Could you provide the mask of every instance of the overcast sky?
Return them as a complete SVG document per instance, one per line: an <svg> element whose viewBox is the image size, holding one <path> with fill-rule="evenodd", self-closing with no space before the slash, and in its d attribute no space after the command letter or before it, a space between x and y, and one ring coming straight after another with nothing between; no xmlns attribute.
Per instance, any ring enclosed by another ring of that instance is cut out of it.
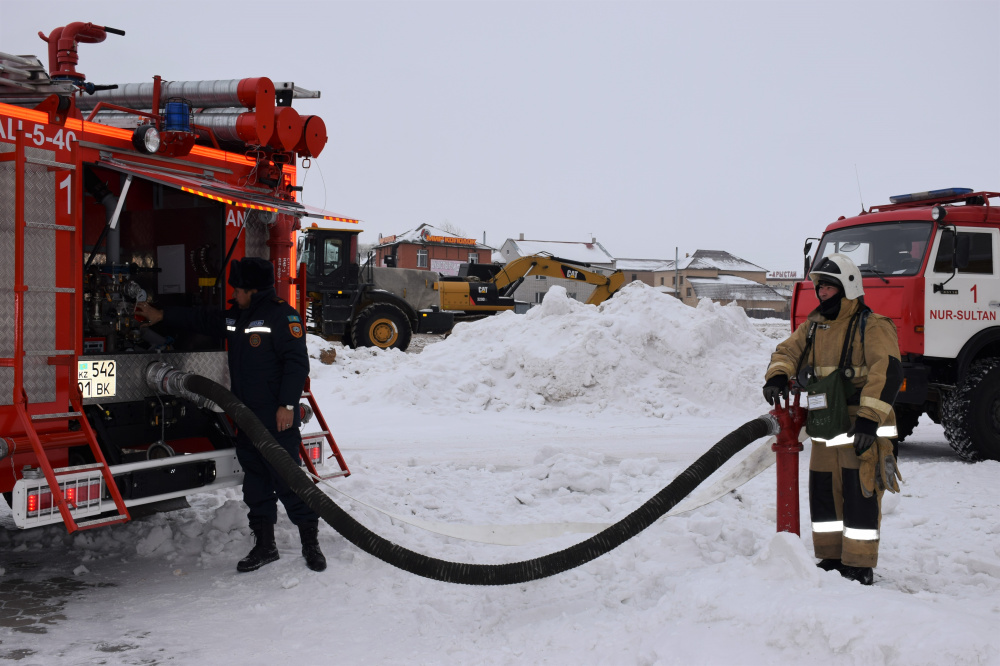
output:
<svg viewBox="0 0 1000 666"><path fill-rule="evenodd" d="M330 143L305 176L304 202L364 220L363 243L425 224L450 225L494 246L523 232L527 239L581 241L595 237L616 257L671 259L699 249L726 250L770 270L801 269L803 239L818 235L828 223L897 194L956 186L1000 191L1000 2L334 2L205 0L201 2L65 2L0 0L0 52L46 56L46 45L36 35L73 21L87 21L126 30L127 35L80 47L80 70L94 83L141 82L158 74L171 81L265 76L323 92L320 100L296 100L298 112L322 116Z"/></svg>

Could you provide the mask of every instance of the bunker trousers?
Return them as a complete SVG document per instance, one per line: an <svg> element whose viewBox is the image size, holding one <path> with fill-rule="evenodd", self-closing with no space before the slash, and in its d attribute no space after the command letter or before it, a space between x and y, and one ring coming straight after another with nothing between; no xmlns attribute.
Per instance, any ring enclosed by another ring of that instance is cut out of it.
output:
<svg viewBox="0 0 1000 666"><path fill-rule="evenodd" d="M809 469L809 499L815 557L822 559L840 559L844 565L859 567L877 567L882 492L876 491L869 499L863 496L859 479L859 461L851 444L833 446L813 441Z"/></svg>
<svg viewBox="0 0 1000 666"><path fill-rule="evenodd" d="M274 524L277 519L277 500L281 500L292 523L297 525L318 520L318 515L290 489L241 430L237 437L236 453L244 471L243 491L244 501L249 508L248 515L252 526L257 519ZM296 462L300 462L299 448L301 436L297 427L281 432L270 432L275 439L292 457Z"/></svg>

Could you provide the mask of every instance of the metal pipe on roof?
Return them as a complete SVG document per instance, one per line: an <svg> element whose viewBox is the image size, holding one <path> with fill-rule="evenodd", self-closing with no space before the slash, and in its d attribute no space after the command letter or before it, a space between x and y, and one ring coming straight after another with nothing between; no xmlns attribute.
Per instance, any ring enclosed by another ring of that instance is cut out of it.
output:
<svg viewBox="0 0 1000 666"><path fill-rule="evenodd" d="M160 99L180 98L190 102L195 107L232 107L255 108L275 105L274 84L266 77L255 78L199 81L162 81ZM150 108L153 100L154 82L119 84L117 89L96 91L93 95L81 95L76 98L76 106L81 109L93 109L100 101L131 108Z"/></svg>

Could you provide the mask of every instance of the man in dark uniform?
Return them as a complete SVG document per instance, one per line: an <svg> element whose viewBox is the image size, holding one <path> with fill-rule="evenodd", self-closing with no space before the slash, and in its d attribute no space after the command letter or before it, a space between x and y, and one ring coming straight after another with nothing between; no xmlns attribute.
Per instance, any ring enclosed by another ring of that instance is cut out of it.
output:
<svg viewBox="0 0 1000 666"><path fill-rule="evenodd" d="M297 311L275 294L273 264L261 258L249 257L231 263L229 277L235 296L228 311L206 308L167 307L162 312L145 303L139 303L135 311L155 324L162 320L174 327L190 329L227 341L231 389L234 395L252 410L281 446L298 462L300 439L298 405L309 370L309 364L303 323ZM243 494L249 509L249 523L255 537L255 545L249 554L238 563L237 570L241 572L253 571L280 558L273 535L277 516L277 499L281 500L291 521L299 527L303 555L309 568L320 572L327 567L318 543L318 516L284 482L243 432L238 432L236 452L244 471Z"/></svg>

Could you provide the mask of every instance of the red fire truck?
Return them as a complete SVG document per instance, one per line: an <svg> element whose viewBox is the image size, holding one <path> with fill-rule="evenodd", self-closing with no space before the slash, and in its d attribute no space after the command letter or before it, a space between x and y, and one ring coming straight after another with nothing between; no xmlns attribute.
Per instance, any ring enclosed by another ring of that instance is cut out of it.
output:
<svg viewBox="0 0 1000 666"><path fill-rule="evenodd" d="M905 380L895 403L900 441L911 434L921 413L943 425L950 444L964 460L1000 459L1000 236L1000 210L996 205L1000 193L951 188L891 197L890 204L875 206L855 217L842 217L826 228L811 264L837 251L851 257L863 274L865 301L875 312L892 318L897 326ZM811 282L800 283L794 289L792 307L794 328L819 304ZM807 272L812 241L805 246Z"/></svg>
<svg viewBox="0 0 1000 666"><path fill-rule="evenodd" d="M278 295L296 305L294 235L304 220L349 231L355 253L359 222L297 203L296 158L316 158L327 141L322 119L297 113L291 102L320 94L264 77L221 81L153 81L118 85L93 85L77 68L77 45L97 43L123 31L86 23L73 23L39 36L48 43L48 71L37 57L0 54L0 487L20 528L64 521L69 531L128 521L130 508L161 504L196 492L241 483L231 422L218 411L152 390L146 373L156 361L229 385L225 345L188 332L142 326L133 313L136 303L147 298L161 305L224 306L232 294L225 281L228 261L251 255L273 261ZM303 435L309 459L319 462L325 441L346 475L348 470L307 386L304 401L316 415L321 432Z"/></svg>

